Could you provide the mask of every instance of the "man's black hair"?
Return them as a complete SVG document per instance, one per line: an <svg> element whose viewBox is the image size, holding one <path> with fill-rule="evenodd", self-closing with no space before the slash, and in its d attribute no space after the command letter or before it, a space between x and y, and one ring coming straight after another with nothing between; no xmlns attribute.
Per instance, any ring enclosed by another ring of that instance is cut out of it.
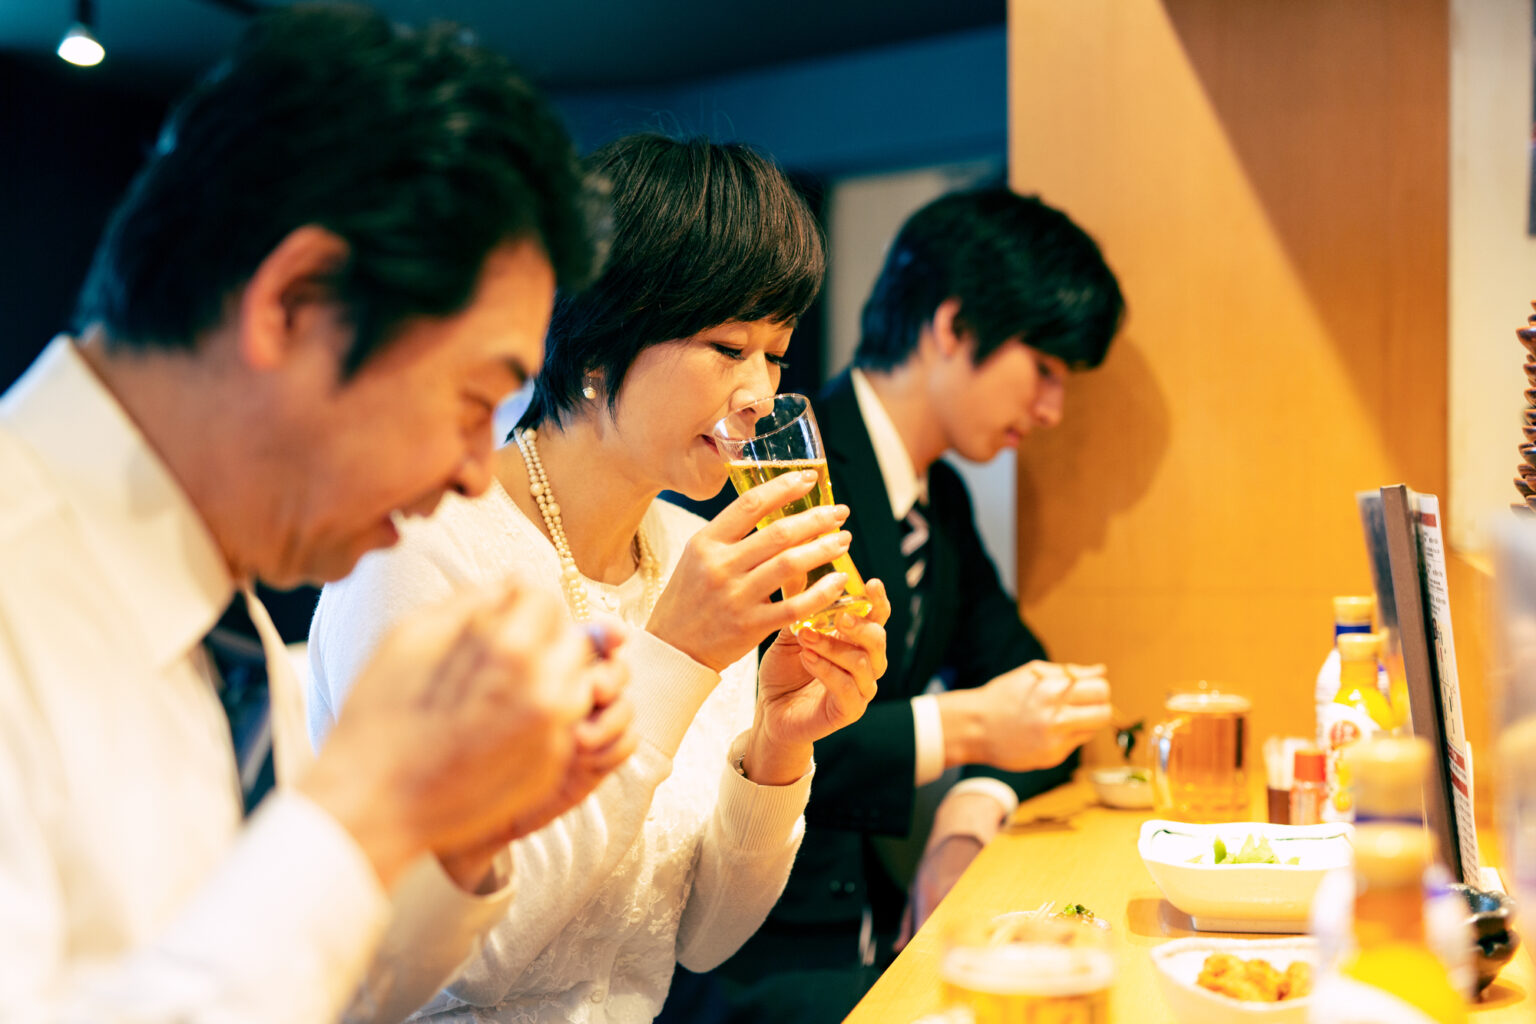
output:
<svg viewBox="0 0 1536 1024"><path fill-rule="evenodd" d="M599 376L611 410L630 367L643 349L730 322L768 321L792 325L806 311L819 290L826 266L822 231L803 198L776 165L746 146L644 133L619 139L594 152L586 162L589 174L608 182L612 222L611 247L599 279L585 291L559 293L547 340L546 359L520 426L536 426L550 419L558 423L581 402L585 375Z"/></svg>
<svg viewBox="0 0 1536 1024"><path fill-rule="evenodd" d="M300 5L261 15L247 30L234 53L197 85L169 116L156 147L107 226L76 310L77 328L100 323L111 345L133 348L188 348L226 316L226 305L285 236L304 225L319 225L346 240L350 255L322 282L347 312L356 332L344 368L351 373L388 342L394 329L412 316L446 316L467 305L488 252L506 242L532 240L543 246L562 288L580 287L593 274L592 208L569 137L550 107L501 57L475 44L462 29L441 24L421 31L393 25L377 14L358 7Z"/></svg>
<svg viewBox="0 0 1536 1024"><path fill-rule="evenodd" d="M920 209L905 222L894 242L864 310L855 364L865 369L889 370L905 362L915 350L921 330L947 298L959 299L956 329L974 336L973 360L978 365L1013 337L1078 369L1097 367L1102 361L1124 315L1124 301L1117 282L1095 242L1066 215L1035 198L1021 196L1004 187L995 186L948 194Z"/></svg>

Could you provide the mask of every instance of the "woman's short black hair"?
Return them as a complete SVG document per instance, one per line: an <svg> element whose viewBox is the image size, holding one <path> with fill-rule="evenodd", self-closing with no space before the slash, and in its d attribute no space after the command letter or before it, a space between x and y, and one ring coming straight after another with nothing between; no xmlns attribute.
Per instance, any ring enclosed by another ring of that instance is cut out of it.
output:
<svg viewBox="0 0 1536 1024"><path fill-rule="evenodd" d="M1074 370L1100 365L1123 317L1124 301L1116 279L1094 241L1065 214L1034 197L1023 197L1002 186L949 193L911 215L899 232L864 309L855 365L874 370L891 369L905 362L915 349L922 328L946 299L959 299L958 326L975 338L974 362L978 365L1007 340L1019 337L1025 344L1065 361Z"/></svg>
<svg viewBox="0 0 1536 1024"><path fill-rule="evenodd" d="M197 85L169 116L149 161L129 189L104 234L76 310L77 327L100 323L112 346L191 348L200 334L223 320L226 302L286 235L305 224L327 228L349 243L349 257L325 283L349 312L356 334L345 364L348 373L360 366L407 317L449 315L467 304L488 252L508 241L534 240L544 247L562 287L583 285L594 271L591 205L571 141L549 105L497 54L474 44L463 30L445 24L412 31L359 7L297 5L256 18L231 56Z"/></svg>
<svg viewBox="0 0 1536 1024"><path fill-rule="evenodd" d="M611 410L630 367L643 349L730 322L769 321L793 325L819 292L826 265L822 230L803 198L775 164L746 146L646 133L624 137L599 149L585 161L590 174L606 182L610 191L611 247L599 279L584 291L562 290L557 298L546 346L546 358L520 427L560 421L582 402L581 390L586 374L600 377Z"/></svg>

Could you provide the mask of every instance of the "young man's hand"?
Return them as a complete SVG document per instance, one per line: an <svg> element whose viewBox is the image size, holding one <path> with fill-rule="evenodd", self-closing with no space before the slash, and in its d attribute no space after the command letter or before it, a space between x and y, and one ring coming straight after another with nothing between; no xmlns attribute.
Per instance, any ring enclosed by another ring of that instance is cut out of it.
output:
<svg viewBox="0 0 1536 1024"><path fill-rule="evenodd" d="M941 715L947 765L984 764L1008 771L1026 771L1054 767L1111 721L1110 690L1102 666L1080 666L1034 661L998 676L978 688L944 692L937 697Z"/></svg>

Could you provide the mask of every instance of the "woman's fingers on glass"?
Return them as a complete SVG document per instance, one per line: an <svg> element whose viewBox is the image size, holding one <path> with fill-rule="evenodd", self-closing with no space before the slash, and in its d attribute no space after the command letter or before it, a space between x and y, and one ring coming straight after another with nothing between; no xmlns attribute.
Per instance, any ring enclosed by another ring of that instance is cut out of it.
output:
<svg viewBox="0 0 1536 1024"><path fill-rule="evenodd" d="M812 586L798 594L786 595L784 600L771 606L773 613L773 623L776 629L808 617L832 605L842 595L847 579L846 574L834 571L821 578Z"/></svg>
<svg viewBox="0 0 1536 1024"><path fill-rule="evenodd" d="M815 539L798 546L780 556L792 562L800 572L807 572L827 563L848 551L851 546L852 535L848 531L840 530Z"/></svg>
<svg viewBox="0 0 1536 1024"><path fill-rule="evenodd" d="M813 471L799 471L782 474L752 488L739 496L715 517L707 529L721 539L732 541L745 537L763 520L809 493L816 484L819 475Z"/></svg>
<svg viewBox="0 0 1536 1024"><path fill-rule="evenodd" d="M839 531L804 543L775 555L753 569L747 575L748 585L755 594L782 589L787 597L796 594L805 588L810 573L827 565L847 552L852 537L845 531ZM840 591L833 594L821 607L827 607L840 596Z"/></svg>
<svg viewBox="0 0 1536 1024"><path fill-rule="evenodd" d="M862 714L875 689L874 682L867 672L851 671L838 662L807 650L802 656L803 665L826 689L826 700L831 712L828 717L833 724L831 731L856 721Z"/></svg>
<svg viewBox="0 0 1536 1024"><path fill-rule="evenodd" d="M861 676L871 680L876 676L874 660L867 644L855 642L851 638L817 633L812 630L802 630L803 643L807 642L813 652L857 678ZM879 625L869 624L870 630L880 630ZM865 641L874 639L866 634Z"/></svg>
<svg viewBox="0 0 1536 1024"><path fill-rule="evenodd" d="M887 637L881 623L855 617L847 613L839 616L838 627L838 635L865 653L870 663L873 676L877 678L882 677L887 667L886 652ZM849 625L843 625L845 620L849 621Z"/></svg>
<svg viewBox="0 0 1536 1024"><path fill-rule="evenodd" d="M836 532L847 518L846 506L826 506L782 518L748 536L735 546L732 557L740 571L747 571L780 553Z"/></svg>
<svg viewBox="0 0 1536 1024"><path fill-rule="evenodd" d="M876 622L883 626L888 622L891 611L891 606L886 588L882 581L877 578L872 578L865 581L865 595L871 605L871 610L867 618L871 621Z"/></svg>

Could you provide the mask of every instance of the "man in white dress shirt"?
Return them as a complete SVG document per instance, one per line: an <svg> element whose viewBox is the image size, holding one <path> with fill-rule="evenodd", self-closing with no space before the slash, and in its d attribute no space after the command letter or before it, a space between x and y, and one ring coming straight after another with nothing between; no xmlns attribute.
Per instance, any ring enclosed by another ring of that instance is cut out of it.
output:
<svg viewBox="0 0 1536 1024"><path fill-rule="evenodd" d="M262 17L230 58L179 106L105 234L81 299L78 337L59 337L0 402L0 1021L15 1022L310 1022L401 1017L432 994L471 950L477 929L501 917L515 879L506 878L505 842L573 804L628 750L619 674L549 601L512 591L472 595L405 623L364 672L323 754L308 752L298 681L284 677L271 622L253 600L251 614L268 643L279 788L243 825L229 732L199 644L229 601L258 577L279 586L341 578L368 551L394 542L396 515L429 514L446 491L477 494L488 485L492 410L539 365L555 284L579 285L593 270L584 194L569 141L543 102L499 60L448 29L413 34L359 10L307 9Z"/></svg>

